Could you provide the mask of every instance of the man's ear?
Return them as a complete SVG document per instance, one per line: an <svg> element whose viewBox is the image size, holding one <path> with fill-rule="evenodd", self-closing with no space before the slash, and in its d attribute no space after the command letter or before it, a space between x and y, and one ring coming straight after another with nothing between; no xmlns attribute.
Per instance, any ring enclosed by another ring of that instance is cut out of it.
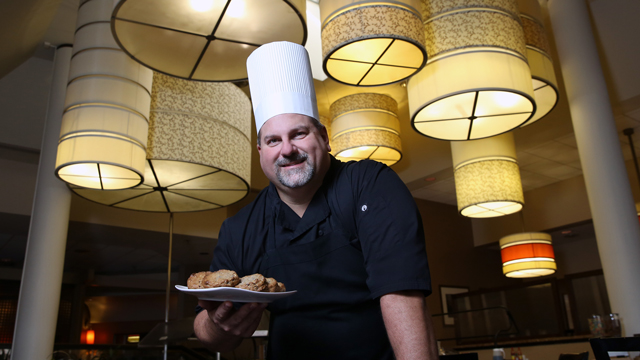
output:
<svg viewBox="0 0 640 360"><path fill-rule="evenodd" d="M329 139L328 132L326 126L323 126L321 130L320 131L322 139L324 140L327 147L329 153L331 150L331 148L329 144Z"/></svg>

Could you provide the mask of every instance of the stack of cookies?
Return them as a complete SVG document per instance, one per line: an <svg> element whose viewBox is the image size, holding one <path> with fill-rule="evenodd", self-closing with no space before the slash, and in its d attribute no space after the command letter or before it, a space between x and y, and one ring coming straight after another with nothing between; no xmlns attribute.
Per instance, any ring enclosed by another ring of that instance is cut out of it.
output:
<svg viewBox="0 0 640 360"><path fill-rule="evenodd" d="M240 278L235 271L222 269L214 272L207 271L194 273L190 276L187 282L188 289L199 289L225 287L234 287L259 292L282 292L286 291L285 284L278 282L273 278L266 278L262 275L258 273L246 276Z"/></svg>

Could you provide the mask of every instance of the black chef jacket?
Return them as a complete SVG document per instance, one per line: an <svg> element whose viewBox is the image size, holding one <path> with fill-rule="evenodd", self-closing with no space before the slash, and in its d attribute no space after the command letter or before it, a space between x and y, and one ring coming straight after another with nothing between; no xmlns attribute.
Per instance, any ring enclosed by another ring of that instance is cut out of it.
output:
<svg viewBox="0 0 640 360"><path fill-rule="evenodd" d="M396 174L384 164L369 160L345 163L331 157L331 165L320 188L314 196L301 219L279 198L275 185L271 184L261 192L253 202L223 223L210 270L232 269L242 276L259 273L284 283L288 290L297 290L297 294L272 302L268 308L271 313L268 350L268 358L273 360L294 359L393 359L393 354L382 318L379 301L380 296L391 292L405 290L421 290L426 295L432 293L421 218L414 201L408 190Z"/></svg>

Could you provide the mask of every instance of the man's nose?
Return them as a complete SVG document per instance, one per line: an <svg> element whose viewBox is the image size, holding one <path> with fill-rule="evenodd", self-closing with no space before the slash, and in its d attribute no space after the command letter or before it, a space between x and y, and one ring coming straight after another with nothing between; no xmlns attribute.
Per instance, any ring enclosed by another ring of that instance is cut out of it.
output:
<svg viewBox="0 0 640 360"><path fill-rule="evenodd" d="M284 140L282 143L281 154L284 156L288 156L296 152L298 150L297 149L294 144L290 141L288 140Z"/></svg>

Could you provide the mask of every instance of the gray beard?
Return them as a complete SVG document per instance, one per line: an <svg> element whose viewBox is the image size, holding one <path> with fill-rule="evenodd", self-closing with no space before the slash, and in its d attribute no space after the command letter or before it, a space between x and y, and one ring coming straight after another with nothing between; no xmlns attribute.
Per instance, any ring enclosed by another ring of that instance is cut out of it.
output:
<svg viewBox="0 0 640 360"><path fill-rule="evenodd" d="M276 161L275 166L275 171L278 181L283 185L290 188L295 188L303 186L310 182L315 174L315 169L314 165L306 153L300 152L294 156L287 158L281 158ZM280 167L293 162L299 162L302 159L304 166L301 168L290 170Z"/></svg>

